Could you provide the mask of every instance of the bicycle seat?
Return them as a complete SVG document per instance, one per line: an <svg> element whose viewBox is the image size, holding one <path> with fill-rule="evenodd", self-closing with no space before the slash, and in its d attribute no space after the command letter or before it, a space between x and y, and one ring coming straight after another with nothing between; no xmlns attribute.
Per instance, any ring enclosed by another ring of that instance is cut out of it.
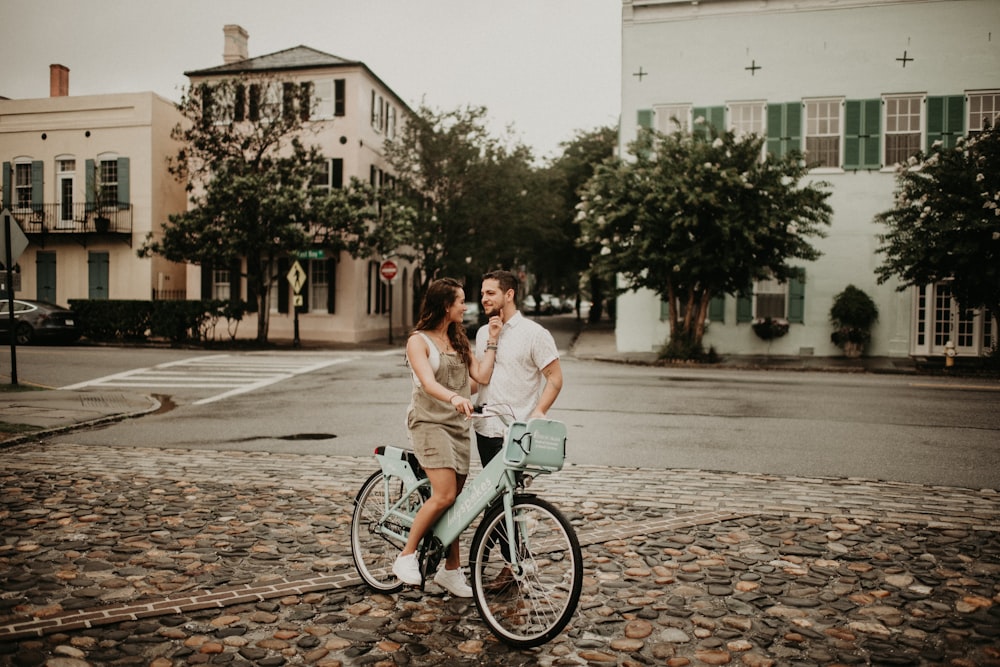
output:
<svg viewBox="0 0 1000 667"><path fill-rule="evenodd" d="M400 452L400 458L406 460L418 479L426 478L426 473L419 462L413 450L401 448L391 447L392 450ZM375 450L375 455L386 455L386 446L378 446Z"/></svg>

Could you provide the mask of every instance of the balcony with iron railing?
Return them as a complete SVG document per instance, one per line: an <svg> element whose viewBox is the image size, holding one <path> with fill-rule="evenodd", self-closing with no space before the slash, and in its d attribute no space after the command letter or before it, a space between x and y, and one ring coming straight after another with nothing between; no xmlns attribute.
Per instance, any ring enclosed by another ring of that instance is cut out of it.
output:
<svg viewBox="0 0 1000 667"><path fill-rule="evenodd" d="M47 239L63 235L71 237L85 245L88 239L93 239L99 236L117 237L131 245L133 226L133 206L129 203L98 205L91 203L51 203L49 204L34 204L26 208L16 207L11 211L29 240L44 247Z"/></svg>

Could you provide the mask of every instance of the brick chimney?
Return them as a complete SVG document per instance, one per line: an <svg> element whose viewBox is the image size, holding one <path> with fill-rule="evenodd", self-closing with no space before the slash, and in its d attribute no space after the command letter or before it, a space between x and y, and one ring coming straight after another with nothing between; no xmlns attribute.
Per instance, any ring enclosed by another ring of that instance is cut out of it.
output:
<svg viewBox="0 0 1000 667"><path fill-rule="evenodd" d="M226 64L242 61L248 59L248 35L247 31L237 24L224 25L224 52L223 57L225 65Z"/></svg>
<svg viewBox="0 0 1000 667"><path fill-rule="evenodd" d="M69 95L69 68L60 64L50 64L50 97L61 97Z"/></svg>

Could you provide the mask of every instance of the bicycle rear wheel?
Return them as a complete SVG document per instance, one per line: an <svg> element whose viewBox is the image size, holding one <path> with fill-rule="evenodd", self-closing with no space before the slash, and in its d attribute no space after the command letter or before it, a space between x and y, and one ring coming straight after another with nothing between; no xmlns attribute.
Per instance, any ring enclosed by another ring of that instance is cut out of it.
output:
<svg viewBox="0 0 1000 667"><path fill-rule="evenodd" d="M350 529L352 556L359 574L366 584L377 591L394 592L402 588L402 584L390 569L405 544L398 539L384 534L381 529L387 509L398 501L405 491L404 483L397 478L388 477L379 471L372 474L362 486L356 498ZM413 491L400 509L413 515L423 503L423 498L419 492ZM406 535L409 529L396 522L390 524L398 534Z"/></svg>
<svg viewBox="0 0 1000 667"><path fill-rule="evenodd" d="M563 630L575 612L581 592L583 576L582 554L577 537L570 523L558 509L550 503L534 496L517 495L512 506L515 529L514 546L523 573L514 574L508 564L509 546L504 509L501 502L488 510L473 539L470 556L470 566L474 599L479 612L489 628L503 642L517 648L536 647L548 642Z"/></svg>

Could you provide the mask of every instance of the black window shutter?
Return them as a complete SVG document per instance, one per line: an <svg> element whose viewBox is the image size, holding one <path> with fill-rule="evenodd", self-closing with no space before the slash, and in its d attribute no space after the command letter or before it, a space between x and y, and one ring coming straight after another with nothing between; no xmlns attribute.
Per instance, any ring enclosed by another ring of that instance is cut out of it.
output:
<svg viewBox="0 0 1000 667"><path fill-rule="evenodd" d="M255 121L259 120L260 92L261 92L259 84L251 84L249 89L248 108L248 116L251 121Z"/></svg>
<svg viewBox="0 0 1000 667"><path fill-rule="evenodd" d="M299 109L300 119L303 121L308 121L311 115L312 82L301 82L299 89Z"/></svg>
<svg viewBox="0 0 1000 667"><path fill-rule="evenodd" d="M233 120L236 122L244 121L246 118L246 103L247 93L245 84L239 83L235 85L234 96Z"/></svg>
<svg viewBox="0 0 1000 667"><path fill-rule="evenodd" d="M230 294L230 302L235 303L240 300L241 290L241 259L235 259L230 262L229 276Z"/></svg>
<svg viewBox="0 0 1000 667"><path fill-rule="evenodd" d="M248 312L257 312L257 301L258 293L256 287L256 281L263 268L259 262L252 262L248 257L247 264L247 298L246 307Z"/></svg>
<svg viewBox="0 0 1000 667"><path fill-rule="evenodd" d="M345 79L337 79L334 81L335 91L335 116L345 116L346 100Z"/></svg>
<svg viewBox="0 0 1000 667"><path fill-rule="evenodd" d="M337 188L343 188L343 158L333 158L331 161L332 165L331 170L331 186Z"/></svg>
<svg viewBox="0 0 1000 667"><path fill-rule="evenodd" d="M336 259L332 257L327 257L326 262L328 289L327 294L327 310L330 315L336 313Z"/></svg>
<svg viewBox="0 0 1000 667"><path fill-rule="evenodd" d="M201 298L204 300L209 300L213 298L213 266L211 262L206 261L201 263Z"/></svg>

